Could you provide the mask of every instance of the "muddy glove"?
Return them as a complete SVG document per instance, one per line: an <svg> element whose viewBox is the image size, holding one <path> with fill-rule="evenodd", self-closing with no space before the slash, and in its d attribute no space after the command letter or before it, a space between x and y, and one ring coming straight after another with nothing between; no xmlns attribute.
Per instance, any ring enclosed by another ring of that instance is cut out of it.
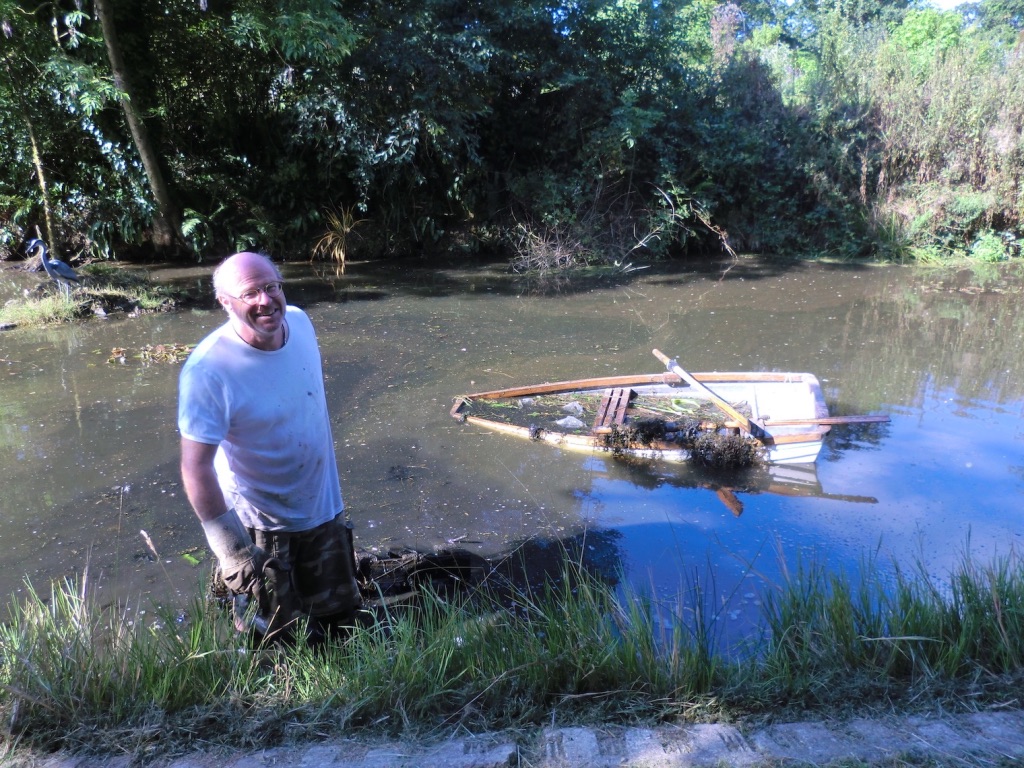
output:
<svg viewBox="0 0 1024 768"><path fill-rule="evenodd" d="M226 513L214 519L201 522L210 547L220 564L225 584L231 592L258 597L263 585L263 569L268 557L265 551L254 544L234 509L229 509Z"/></svg>

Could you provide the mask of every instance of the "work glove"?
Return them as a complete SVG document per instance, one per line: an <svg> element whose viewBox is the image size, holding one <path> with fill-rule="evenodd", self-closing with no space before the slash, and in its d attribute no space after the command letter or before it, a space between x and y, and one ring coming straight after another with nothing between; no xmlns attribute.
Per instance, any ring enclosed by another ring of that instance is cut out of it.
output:
<svg viewBox="0 0 1024 768"><path fill-rule="evenodd" d="M210 547L220 564L223 579L225 584L232 593L249 595L258 599L263 587L264 567L268 558L267 552L255 545L234 509L229 509L226 513L214 519L201 522Z"/></svg>

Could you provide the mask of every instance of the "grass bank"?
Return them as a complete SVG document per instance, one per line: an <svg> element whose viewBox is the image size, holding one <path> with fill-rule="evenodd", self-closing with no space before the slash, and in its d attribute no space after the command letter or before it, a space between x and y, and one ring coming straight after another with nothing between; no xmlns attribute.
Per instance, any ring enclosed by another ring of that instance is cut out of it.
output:
<svg viewBox="0 0 1024 768"><path fill-rule="evenodd" d="M93 263L78 270L82 282L66 291L48 278L35 289L22 297L0 306L0 326L39 326L57 324L94 316L102 317L113 313L144 314L175 309L186 297L164 286L158 286L143 275L104 263Z"/></svg>
<svg viewBox="0 0 1024 768"><path fill-rule="evenodd" d="M459 729L519 728L540 723L689 721L840 714L873 708L956 708L1017 701L1024 650L1024 562L1014 554L982 565L965 556L947 583L939 587L919 568L888 575L870 562L855 581L813 565L795 568L763 601L764 638L742 658L724 656L716 650L714 623L696 589L687 603L665 606L639 594L622 598L596 578L567 563L565 579L540 591L493 592L484 587L455 600L427 590L409 607L383 610L378 623L320 649L249 649L235 637L229 617L198 597L180 616L166 613L149 625L99 608L86 583L55 585L48 595L34 592L10 606L11 618L0 630L0 720L10 732L7 749L108 751L111 744L140 761L213 743L248 749L361 729L391 735L440 736Z"/></svg>

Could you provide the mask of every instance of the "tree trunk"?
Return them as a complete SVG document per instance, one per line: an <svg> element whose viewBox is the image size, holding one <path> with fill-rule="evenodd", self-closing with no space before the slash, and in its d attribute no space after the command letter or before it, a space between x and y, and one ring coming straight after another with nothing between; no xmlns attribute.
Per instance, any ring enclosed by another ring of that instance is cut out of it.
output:
<svg viewBox="0 0 1024 768"><path fill-rule="evenodd" d="M156 203L156 210L153 223L153 242L156 250L163 251L186 246L180 231L180 218L159 165L157 153L152 145L145 125L137 110L129 76L120 52L113 21L113 12L107 0L94 0L94 7L100 20L115 85L123 95L120 100L136 147L139 154Z"/></svg>
<svg viewBox="0 0 1024 768"><path fill-rule="evenodd" d="M42 199L47 242L51 253L59 259L59 249L53 225L46 176L31 120L26 115L24 119L27 127L32 153L33 162Z"/></svg>

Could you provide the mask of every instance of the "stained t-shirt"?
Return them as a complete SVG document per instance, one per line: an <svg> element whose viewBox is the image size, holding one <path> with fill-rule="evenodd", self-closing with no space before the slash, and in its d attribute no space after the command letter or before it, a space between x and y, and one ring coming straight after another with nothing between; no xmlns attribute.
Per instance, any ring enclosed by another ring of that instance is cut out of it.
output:
<svg viewBox="0 0 1024 768"><path fill-rule="evenodd" d="M210 334L192 352L180 373L178 423L181 436L197 442L219 446L213 464L227 505L235 508L245 526L272 531L305 531L331 519L342 511L343 505L324 388L321 359L315 333L307 314L289 305L286 312L288 335L286 345L275 351L258 350L241 340L228 322Z"/></svg>

